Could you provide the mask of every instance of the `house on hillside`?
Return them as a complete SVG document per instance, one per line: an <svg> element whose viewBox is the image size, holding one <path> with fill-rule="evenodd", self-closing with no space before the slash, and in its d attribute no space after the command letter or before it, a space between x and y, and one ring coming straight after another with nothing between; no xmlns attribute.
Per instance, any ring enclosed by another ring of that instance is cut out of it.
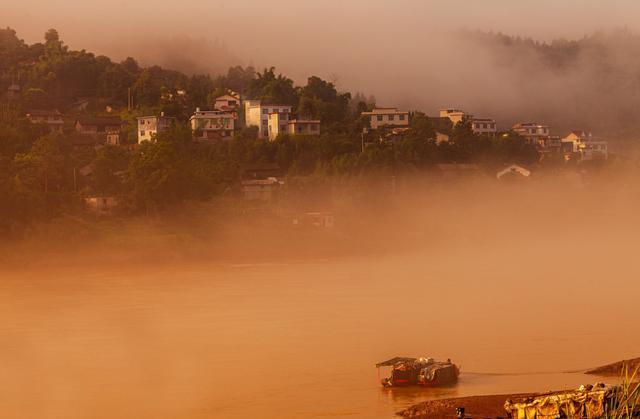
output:
<svg viewBox="0 0 640 419"><path fill-rule="evenodd" d="M195 112L190 118L190 125L194 134L194 138L198 140L208 140L231 139L234 137L235 127L235 121L236 117L234 113L216 110L210 110L204 111L197 108Z"/></svg>
<svg viewBox="0 0 640 419"><path fill-rule="evenodd" d="M95 117L87 116L78 118L74 125L77 136L89 138L94 144L101 144L122 145L126 140L126 130L128 123L117 116L105 116ZM77 142L86 144L91 141L84 141L80 140Z"/></svg>
<svg viewBox="0 0 640 419"><path fill-rule="evenodd" d="M545 143L545 141L549 138L550 132L548 126L537 123L531 122L526 123L520 123L516 124L512 127L512 131L516 133L524 138L526 143L532 145L540 147L540 145Z"/></svg>
<svg viewBox="0 0 640 419"><path fill-rule="evenodd" d="M144 141L152 141L159 133L167 131L175 125L176 119L173 117L168 117L164 115L164 112L161 112L160 116L150 116L138 117L137 120L138 127L137 132L138 144Z"/></svg>
<svg viewBox="0 0 640 419"><path fill-rule="evenodd" d="M264 104L259 100L244 100L245 124L247 127L254 126L258 127L258 138L265 139L269 139L269 114L278 114L278 132L286 132L288 122L291 118L292 106L280 104Z"/></svg>
<svg viewBox="0 0 640 419"><path fill-rule="evenodd" d="M320 135L320 128L321 122L320 120L300 119L295 119L287 122L287 133L291 135L300 135L315 136Z"/></svg>
<svg viewBox="0 0 640 419"><path fill-rule="evenodd" d="M571 152L579 158L579 161L586 161L600 159L606 160L608 157L608 143L607 141L594 138L590 132L579 130L575 130L571 132L561 140L566 159L571 159Z"/></svg>
<svg viewBox="0 0 640 419"><path fill-rule="evenodd" d="M265 202L273 200L275 197L276 192L285 182L274 177L270 177L265 179L259 179L241 180L241 189L243 198L248 201L261 201Z"/></svg>
<svg viewBox="0 0 640 419"><path fill-rule="evenodd" d="M460 109L452 108L447 108L445 109L440 109L439 114L440 118L446 118L450 120L453 125L455 125L458 123L464 123L473 118L473 115L467 113Z"/></svg>
<svg viewBox="0 0 640 419"><path fill-rule="evenodd" d="M268 116L268 137L270 141L275 140L279 134L298 135L320 135L320 120L315 120L297 119L289 120L291 114L285 113L270 113Z"/></svg>
<svg viewBox="0 0 640 419"><path fill-rule="evenodd" d="M215 99L214 105L214 109L217 110L227 112L237 112L240 106L240 95L235 92L229 91L228 94L220 96Z"/></svg>
<svg viewBox="0 0 640 419"><path fill-rule="evenodd" d="M47 111L49 110L29 110L26 115L27 119L33 124L42 124L46 125L53 132L62 132L64 123L63 116L59 111L55 110Z"/></svg>
<svg viewBox="0 0 640 419"><path fill-rule="evenodd" d="M366 117L369 121L369 125L372 130L376 130L382 127L405 129L409 127L409 112L405 111L400 111L396 108L375 108L369 112L362 112L362 116Z"/></svg>
<svg viewBox="0 0 640 419"><path fill-rule="evenodd" d="M497 132L497 128L495 120L488 118L470 118L470 124L472 131L476 134L484 135L495 136Z"/></svg>

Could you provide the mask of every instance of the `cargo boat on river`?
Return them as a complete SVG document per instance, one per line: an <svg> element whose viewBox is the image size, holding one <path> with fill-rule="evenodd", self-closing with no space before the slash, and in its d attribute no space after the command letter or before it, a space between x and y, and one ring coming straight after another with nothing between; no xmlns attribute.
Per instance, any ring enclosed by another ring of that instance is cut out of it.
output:
<svg viewBox="0 0 640 419"><path fill-rule="evenodd" d="M460 371L457 365L453 364L451 360L443 361L436 361L431 358L418 358L396 357L376 364L379 373L379 368L384 367L391 367L391 373L389 377L381 379L381 383L384 387L407 386L414 385L434 387L451 385L457 382Z"/></svg>

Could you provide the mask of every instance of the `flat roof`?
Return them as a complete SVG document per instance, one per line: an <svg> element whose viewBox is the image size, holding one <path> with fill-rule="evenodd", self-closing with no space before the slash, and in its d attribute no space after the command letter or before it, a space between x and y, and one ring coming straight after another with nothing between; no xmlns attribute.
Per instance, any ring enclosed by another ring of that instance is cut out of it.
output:
<svg viewBox="0 0 640 419"><path fill-rule="evenodd" d="M290 124L319 124L322 122L319 120L291 120L287 123Z"/></svg>

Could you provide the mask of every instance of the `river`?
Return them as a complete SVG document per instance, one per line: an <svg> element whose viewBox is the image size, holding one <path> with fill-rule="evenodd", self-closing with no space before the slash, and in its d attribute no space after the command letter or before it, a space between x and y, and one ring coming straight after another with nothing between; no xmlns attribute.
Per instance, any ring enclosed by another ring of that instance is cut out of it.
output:
<svg viewBox="0 0 640 419"><path fill-rule="evenodd" d="M528 245L526 254L510 242L500 246L471 246L441 251L418 251L369 257L304 261L276 264L192 264L150 267L111 267L107 269L26 270L1 274L0 291L0 406L3 418L280 418L318 417L391 418L399 409L429 398L570 388L597 378L563 371L586 368L638 355L640 339L636 331L639 265L626 264L634 249L601 258L601 248L583 247L581 263L567 263L563 252L544 253L545 243ZM374 363L397 355L448 358L461 365L463 373L457 386L446 389L381 389ZM533 265L530 252L534 251L547 262Z"/></svg>

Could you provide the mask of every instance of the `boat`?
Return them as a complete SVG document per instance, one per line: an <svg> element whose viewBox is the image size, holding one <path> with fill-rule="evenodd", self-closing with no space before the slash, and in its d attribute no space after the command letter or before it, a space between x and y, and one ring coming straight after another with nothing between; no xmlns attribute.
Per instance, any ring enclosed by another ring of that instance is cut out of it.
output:
<svg viewBox="0 0 640 419"><path fill-rule="evenodd" d="M459 367L449 360L445 361L437 361L432 358L418 358L396 357L376 364L376 368L387 367L391 367L391 373L389 377L381 379L381 384L385 387L407 386L416 385L430 387L445 386L454 384L457 382L460 371Z"/></svg>

